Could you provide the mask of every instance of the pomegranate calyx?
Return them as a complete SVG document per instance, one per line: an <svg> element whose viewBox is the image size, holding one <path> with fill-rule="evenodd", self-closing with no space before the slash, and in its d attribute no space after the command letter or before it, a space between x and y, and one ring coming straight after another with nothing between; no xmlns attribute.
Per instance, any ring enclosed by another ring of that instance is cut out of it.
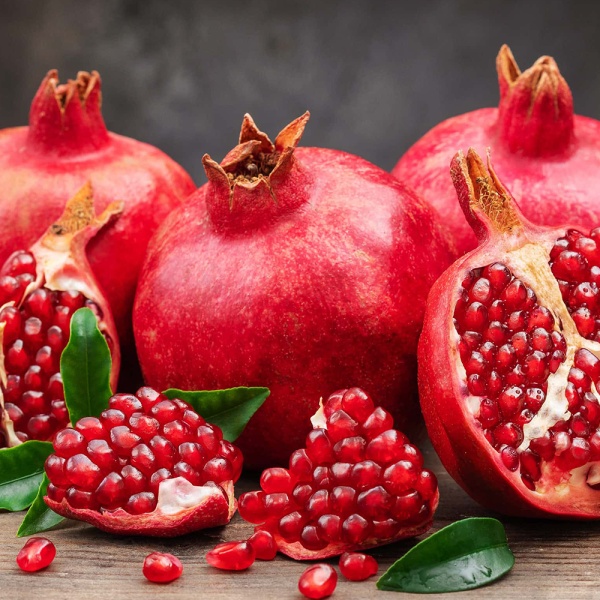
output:
<svg viewBox="0 0 600 600"><path fill-rule="evenodd" d="M60 85L57 69L49 70L32 102L29 118L28 144L31 149L63 156L97 151L110 143L110 138L101 113L101 77L96 71L88 72L80 71L75 80L71 79Z"/></svg>
<svg viewBox="0 0 600 600"><path fill-rule="evenodd" d="M541 56L527 71L521 72L508 45L502 45L496 60L500 92L498 123L500 137L506 144L510 152L532 157L545 157L562 154L568 149L574 138L574 115L572 94L566 81L562 76L554 59L549 56Z"/></svg>

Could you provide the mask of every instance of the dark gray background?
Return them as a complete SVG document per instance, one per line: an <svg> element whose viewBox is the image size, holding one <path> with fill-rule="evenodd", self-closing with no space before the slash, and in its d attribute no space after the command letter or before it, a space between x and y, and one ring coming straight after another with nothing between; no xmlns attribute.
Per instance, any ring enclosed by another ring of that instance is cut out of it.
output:
<svg viewBox="0 0 600 600"><path fill-rule="evenodd" d="M111 130L155 144L185 166L198 183L204 181L200 158L207 151L218 161L235 144L243 114L250 111L260 128L273 137L281 127L308 108L313 113L303 144L333 147L356 153L389 170L413 142L441 119L483 106L496 105L498 96L494 59L502 42L509 43L522 70L543 54L553 54L573 91L577 113L600 118L600 2L519 1L485 2L445 0L380 2L342 0L298 1L275 0L222 2L146 0L106 0L93 2L77 0L0 0L0 127L25 124L31 99L47 69L58 67L62 80L75 76L77 70L98 70L103 78L105 120Z"/></svg>

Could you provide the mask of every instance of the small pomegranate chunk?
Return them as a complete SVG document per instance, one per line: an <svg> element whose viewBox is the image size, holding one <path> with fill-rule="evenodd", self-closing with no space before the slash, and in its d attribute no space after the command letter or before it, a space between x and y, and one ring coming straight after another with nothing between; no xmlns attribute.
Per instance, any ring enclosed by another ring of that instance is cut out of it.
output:
<svg viewBox="0 0 600 600"><path fill-rule="evenodd" d="M273 536L268 531L260 530L254 533L247 541L255 548L256 559L269 561L274 559L277 553L277 547Z"/></svg>
<svg viewBox="0 0 600 600"><path fill-rule="evenodd" d="M219 427L209 424L185 402L179 399L172 400L150 388L139 388L135 395L121 393L110 397L109 408L98 417L83 417L74 426L61 430L54 439L54 453L46 461L46 470L50 483L45 501L57 514L89 522L106 531L145 535L172 536L198 529L226 524L234 513L233 485L242 471L242 454L237 448L224 439Z"/></svg>
<svg viewBox="0 0 600 600"><path fill-rule="evenodd" d="M260 480L262 490L243 493L239 500L239 511L242 518L256 525L255 531L269 531L274 537L279 550L292 558L313 560L338 555L346 551L372 547L421 534L429 528L438 502L437 482L433 473L423 468L423 458L419 450L400 432L394 429L391 415L380 407L376 408L371 397L357 387L333 393L312 419L313 428L306 437L306 447L292 452L288 469L273 468L263 471Z"/></svg>
<svg viewBox="0 0 600 600"><path fill-rule="evenodd" d="M342 575L347 579L353 581L362 581L377 574L378 570L378 563L372 556L361 553L347 552L340 557L339 565Z"/></svg>
<svg viewBox="0 0 600 600"><path fill-rule="evenodd" d="M334 568L327 564L316 564L307 568L302 574L298 583L298 590L306 597L312 599L318 599L325 598L333 594L336 588L338 576Z"/></svg>
<svg viewBox="0 0 600 600"><path fill-rule="evenodd" d="M180 560L172 554L167 553L153 552L146 557L144 561L142 570L144 575L149 581L157 583L169 583L179 578L183 572L183 566Z"/></svg>
<svg viewBox="0 0 600 600"><path fill-rule="evenodd" d="M48 440L69 422L60 370L60 356L69 340L71 319L74 312L83 306L92 309L98 318L98 326L107 339L112 355L111 384L116 385L120 362L120 355L115 325L107 302L94 278L85 253L85 244L108 222L123 210L119 203L112 203L99 217L94 214L91 185L87 184L67 203L64 213L30 249L14 251L0 269L0 322L4 327L2 335L3 367L6 376L1 383L3 398L0 402L0 447L17 445L26 440Z"/></svg>
<svg viewBox="0 0 600 600"><path fill-rule="evenodd" d="M254 546L248 541L234 541L219 544L206 554L206 562L217 569L239 571L247 569L255 562L256 555Z"/></svg>
<svg viewBox="0 0 600 600"><path fill-rule="evenodd" d="M20 569L27 572L34 572L48 567L54 559L56 554L56 549L54 544L46 538L42 537L31 537L19 552L17 556L16 561Z"/></svg>

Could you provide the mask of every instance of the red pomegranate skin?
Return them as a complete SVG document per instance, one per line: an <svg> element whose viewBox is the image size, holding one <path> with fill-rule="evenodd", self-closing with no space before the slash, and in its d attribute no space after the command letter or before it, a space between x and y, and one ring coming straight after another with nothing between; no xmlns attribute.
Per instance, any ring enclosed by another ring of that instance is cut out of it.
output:
<svg viewBox="0 0 600 600"><path fill-rule="evenodd" d="M101 115L101 82L98 73L79 73L75 81L59 84L57 71L52 70L45 77L32 103L28 126L0 130L0 236L4 241L0 253L0 264L16 249L29 247L62 212L65 198L72 197L88 180L93 184L97 209L100 213L113 200L122 200L125 204L123 215L113 226L103 231L89 244L88 253L90 264L111 305L126 359L134 353L131 325L131 312L137 279L147 244L153 232L171 210L196 188L184 169L155 147L108 131Z"/></svg>
<svg viewBox="0 0 600 600"><path fill-rule="evenodd" d="M490 148L495 167L502 175L503 183L519 201L520 208L526 217L541 225L556 226L564 224L566 214L570 223L587 227L592 223L600 222L600 205L597 201L600 187L600 121L574 114L572 94L553 59L547 56L540 57L532 67L521 73L507 45L501 48L497 59L500 99L498 108L484 108L451 118L437 125L416 142L399 160L392 172L434 206L450 229L458 249L462 254L476 247L476 238L464 217L447 169L457 148L472 147L482 156Z"/></svg>
<svg viewBox="0 0 600 600"><path fill-rule="evenodd" d="M134 310L134 328L140 363L146 380L158 388L205 389L245 386L269 386L271 393L238 441L250 469L283 464L294 449L301 446L320 398L352 382L372 392L393 415L399 428L412 433L420 422L415 384L416 366L415 353L427 290L453 257L432 210L411 191L385 172L357 156L322 148L295 148L307 118L306 114L280 133L275 144L283 157L275 170L258 184L236 185L231 193L225 176L220 180L220 167L230 168L237 155L246 156L243 143L218 164L205 157L209 182L169 216L152 241L139 283ZM253 128L255 139L270 141L246 115L240 142L253 144L244 128ZM288 147L289 129L299 128ZM278 203L270 195L269 182Z"/></svg>

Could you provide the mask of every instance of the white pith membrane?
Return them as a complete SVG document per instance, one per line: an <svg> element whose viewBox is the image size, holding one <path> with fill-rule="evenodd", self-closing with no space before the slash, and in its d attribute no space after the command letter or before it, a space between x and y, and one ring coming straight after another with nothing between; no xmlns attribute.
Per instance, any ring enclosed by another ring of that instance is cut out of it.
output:
<svg viewBox="0 0 600 600"><path fill-rule="evenodd" d="M174 478L165 480L159 483L157 505L154 511L167 515L176 515L188 509L197 507L203 504L210 498L216 496L223 496L223 491L227 492L216 485L208 485L196 486L183 477L176 477ZM224 482L224 486L232 487L232 482ZM230 497L231 493L226 495Z"/></svg>
<svg viewBox="0 0 600 600"><path fill-rule="evenodd" d="M547 386L544 402L531 421L522 425L524 439L516 449L519 454L528 449L532 440L541 437L561 420L568 421L571 417L565 392L577 350L586 349L600 359L600 343L587 339L580 335L563 299L557 280L550 267L550 252L559 235L553 239L540 239L533 242L515 243L515 239L505 238L503 247L499 248L497 255L503 257L497 261L492 260L479 266L484 267L495 262L505 265L513 276L535 292L537 304L548 309L554 318L554 330L562 334L566 343L566 357L554 374L550 373L545 381ZM600 484L600 461L592 461L566 472L553 466L554 456L549 462L540 457L541 478L534 482L537 493L551 489L560 494L568 494L571 484L579 485L586 483L590 486ZM467 386L467 373L458 350L458 343L462 336L454 328L453 335L455 342L453 349L460 379L464 382L467 407L477 424L482 400L488 396L475 396L469 393ZM597 384L592 380L591 391L598 400ZM500 423L508 421L501 417ZM521 471L517 467L516 476ZM590 431L590 438L595 431ZM569 436L577 437L574 433Z"/></svg>

